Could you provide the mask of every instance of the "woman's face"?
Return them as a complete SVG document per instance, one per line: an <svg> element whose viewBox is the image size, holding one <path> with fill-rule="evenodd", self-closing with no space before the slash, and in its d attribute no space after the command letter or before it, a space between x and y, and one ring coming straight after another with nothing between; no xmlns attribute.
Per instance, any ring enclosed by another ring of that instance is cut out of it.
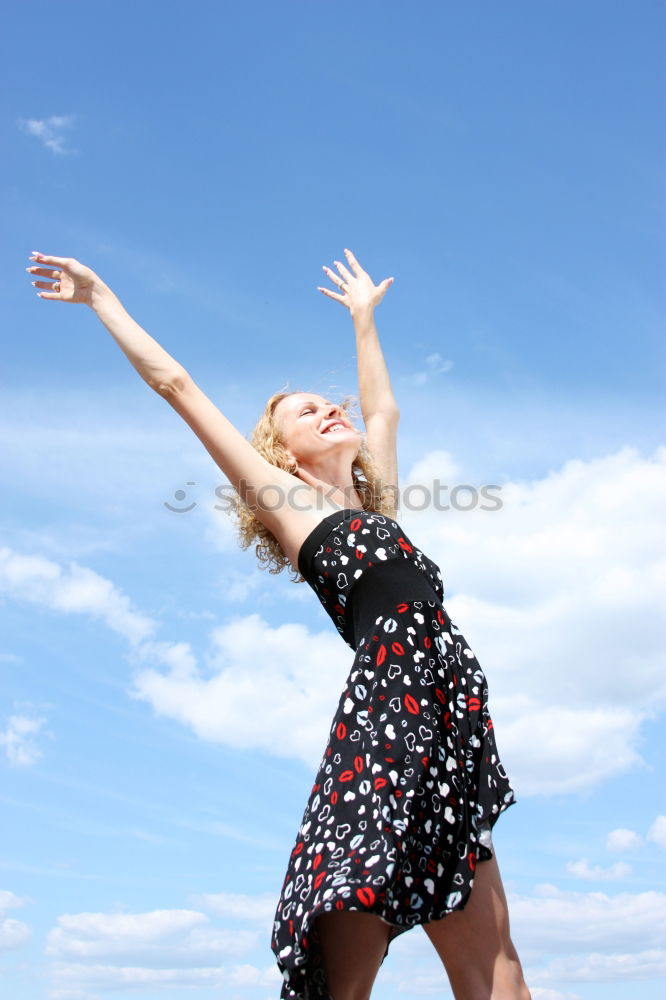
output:
<svg viewBox="0 0 666 1000"><path fill-rule="evenodd" d="M334 456L337 461L342 457L351 464L357 455L361 444L361 435L352 425L342 406L331 402L316 394L304 393L293 393L281 399L274 410L274 418L280 431L285 448L299 464L315 464Z"/></svg>

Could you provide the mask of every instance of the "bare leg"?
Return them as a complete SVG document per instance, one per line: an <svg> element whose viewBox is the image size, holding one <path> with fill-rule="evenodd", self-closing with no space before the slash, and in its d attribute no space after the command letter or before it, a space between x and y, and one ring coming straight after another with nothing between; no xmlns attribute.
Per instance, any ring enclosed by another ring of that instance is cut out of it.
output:
<svg viewBox="0 0 666 1000"><path fill-rule="evenodd" d="M322 914L317 918L320 946L327 977L329 992L332 1000L368 1000L375 979L383 959L391 930L388 924L375 915L353 911L334 911Z"/></svg>
<svg viewBox="0 0 666 1000"><path fill-rule="evenodd" d="M531 1000L531 995L525 983L519 958L510 936L508 906L495 856L477 864L473 886L465 908L423 926L444 965L456 1000Z"/></svg>

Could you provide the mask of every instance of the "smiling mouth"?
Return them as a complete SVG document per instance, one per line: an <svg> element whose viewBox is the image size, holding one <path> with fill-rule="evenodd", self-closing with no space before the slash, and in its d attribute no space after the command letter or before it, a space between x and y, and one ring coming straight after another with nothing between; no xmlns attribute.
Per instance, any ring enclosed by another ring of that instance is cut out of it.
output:
<svg viewBox="0 0 666 1000"><path fill-rule="evenodd" d="M341 430L349 429L346 424L344 424L341 422L337 422L328 426L325 430L321 432L322 434L335 433Z"/></svg>

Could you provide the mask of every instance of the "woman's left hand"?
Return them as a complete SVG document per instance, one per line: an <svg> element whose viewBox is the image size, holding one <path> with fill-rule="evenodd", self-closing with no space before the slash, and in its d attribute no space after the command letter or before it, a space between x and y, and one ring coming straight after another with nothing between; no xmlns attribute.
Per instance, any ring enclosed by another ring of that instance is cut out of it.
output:
<svg viewBox="0 0 666 1000"><path fill-rule="evenodd" d="M326 288L318 286L318 290L347 307L352 315L365 311L370 313L382 299L393 281L393 277L385 279L376 286L369 275L361 267L351 251L345 249L344 251L350 270L341 261L334 261L339 273L326 266L323 267L324 272L337 286L339 292L334 292Z"/></svg>

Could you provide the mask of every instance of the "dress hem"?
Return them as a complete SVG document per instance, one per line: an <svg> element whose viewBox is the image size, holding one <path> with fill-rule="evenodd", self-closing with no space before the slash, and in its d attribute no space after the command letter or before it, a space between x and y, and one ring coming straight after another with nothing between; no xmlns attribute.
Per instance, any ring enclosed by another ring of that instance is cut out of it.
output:
<svg viewBox="0 0 666 1000"><path fill-rule="evenodd" d="M443 910L438 916L431 916L427 919L418 919L412 924L397 923L388 917L384 907L371 906L365 907L353 899L340 899L343 904L339 910L323 910L323 902L316 905L306 928L302 933L313 936L313 942L318 944L316 921L319 916L329 912L353 912L371 914L378 917L392 929L381 964L386 960L393 940L414 928L438 921L455 912L464 910L471 896L474 887L473 883L467 886L466 891L460 891L461 898L453 905ZM310 962L305 962L301 965L293 966L289 972L290 978L302 979L304 988L300 990L295 988L285 978L285 985L280 995L280 1000L329 1000L330 994L324 981L321 985L322 992L312 993L309 984L311 980ZM479 819L479 826L487 822L492 829L503 812L518 802L514 792L514 797L501 803L497 812L487 814ZM477 864L481 864L493 857L496 852L477 842Z"/></svg>

